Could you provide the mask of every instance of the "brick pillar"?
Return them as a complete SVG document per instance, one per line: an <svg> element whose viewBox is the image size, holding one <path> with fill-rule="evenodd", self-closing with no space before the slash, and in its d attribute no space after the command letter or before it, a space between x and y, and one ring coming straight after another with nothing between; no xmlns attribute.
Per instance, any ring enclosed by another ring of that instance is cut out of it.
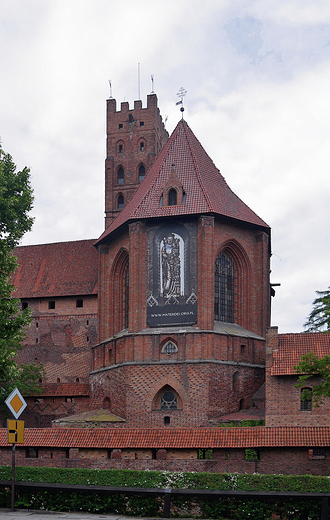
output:
<svg viewBox="0 0 330 520"><path fill-rule="evenodd" d="M200 216L198 224L198 312L197 325L204 330L213 330L214 324L214 254L213 250L214 238L214 217L206 216Z"/></svg>
<svg viewBox="0 0 330 520"><path fill-rule="evenodd" d="M273 376L271 376L271 370L273 358L273 351L278 350L278 327L274 326L269 328L267 333L266 340L266 359L265 390L265 426L271 426L270 422L273 418L268 415L272 414L272 410L277 407L277 400L278 398L276 386L276 378Z"/></svg>
<svg viewBox="0 0 330 520"><path fill-rule="evenodd" d="M255 286L253 310L252 312L253 326L252 330L265 337L269 326L270 326L270 265L269 242L269 236L265 233L260 233L256 235L255 242L255 267L254 274L255 278L254 282Z"/></svg>
<svg viewBox="0 0 330 520"><path fill-rule="evenodd" d="M129 224L129 236L130 244L129 249L130 253L129 260L129 332L137 332L146 328L147 310L147 246L146 227L144 223L140 222Z"/></svg>

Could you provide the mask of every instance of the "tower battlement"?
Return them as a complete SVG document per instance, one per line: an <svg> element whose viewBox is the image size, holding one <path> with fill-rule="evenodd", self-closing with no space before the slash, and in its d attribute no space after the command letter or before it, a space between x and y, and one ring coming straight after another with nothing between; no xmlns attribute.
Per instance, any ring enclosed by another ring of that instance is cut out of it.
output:
<svg viewBox="0 0 330 520"><path fill-rule="evenodd" d="M131 199L153 163L157 155L163 147L169 137L159 111L157 98L156 94L148 94L147 99L147 107L143 108L141 99L134 101L134 108L130 109L128 102L122 102L118 112L116 99L112 98L107 100L107 147L105 167L105 227L106 229Z"/></svg>

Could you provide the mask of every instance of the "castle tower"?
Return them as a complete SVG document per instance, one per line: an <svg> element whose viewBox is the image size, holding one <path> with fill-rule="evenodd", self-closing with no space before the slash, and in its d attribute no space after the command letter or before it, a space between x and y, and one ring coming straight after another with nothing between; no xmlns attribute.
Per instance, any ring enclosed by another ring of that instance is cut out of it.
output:
<svg viewBox="0 0 330 520"><path fill-rule="evenodd" d="M265 336L270 320L270 231L269 226L234 194L185 121L181 120L126 206L110 224L96 243L99 255L99 344L92 348L93 368L90 381L93 388L91 407L95 409L110 405L111 412L125 419L127 427L204 427L223 415L250 407L252 397L264 382L265 352Z"/></svg>
<svg viewBox="0 0 330 520"><path fill-rule="evenodd" d="M158 154L168 139L168 134L164 126L157 103L157 94L149 94L147 98L147 108L143 108L140 100L134 102L134 109L130 111L128 102L122 102L120 111L116 111L116 100L112 98L107 100L107 155L105 163L105 227L107 228L115 218L131 199Z"/></svg>

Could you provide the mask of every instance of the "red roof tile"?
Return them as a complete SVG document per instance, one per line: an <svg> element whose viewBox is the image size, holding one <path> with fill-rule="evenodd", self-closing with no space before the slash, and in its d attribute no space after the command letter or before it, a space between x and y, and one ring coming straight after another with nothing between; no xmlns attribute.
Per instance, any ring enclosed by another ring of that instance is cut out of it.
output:
<svg viewBox="0 0 330 520"><path fill-rule="evenodd" d="M321 447L330 445L330 427L282 427L280 428L223 428L201 429L96 429L70 428L26 429L23 446L88 448L130 448L134 449L143 448L171 448L175 449L194 448L234 448L267 447ZM3 428L0 432L0 446L10 446L7 442L7 430Z"/></svg>
<svg viewBox="0 0 330 520"><path fill-rule="evenodd" d="M290 334L282 334L278 335L278 350L273 350L273 359L271 371L271 375L292 375L296 373L293 367L299 363L301 356L312 351L320 358L330 354L330 334L324 333L295 333Z"/></svg>
<svg viewBox="0 0 330 520"><path fill-rule="evenodd" d="M132 199L106 231L102 235L99 240L103 240L113 231L130 220L158 217L176 216L203 213L217 214L263 227L268 228L267 224L263 221L244 203L240 200L228 186L225 180L203 148L185 121L181 120L152 166ZM173 163L175 167L175 174L181 183L185 194L185 201L182 205L168 206L161 206L160 202L163 190L171 173Z"/></svg>
<svg viewBox="0 0 330 520"><path fill-rule="evenodd" d="M19 264L17 271L13 275L12 282L17 288L14 296L20 298L65 296L97 294L98 264L97 252L93 246L94 240L83 240L78 241L16 247L15 251Z"/></svg>

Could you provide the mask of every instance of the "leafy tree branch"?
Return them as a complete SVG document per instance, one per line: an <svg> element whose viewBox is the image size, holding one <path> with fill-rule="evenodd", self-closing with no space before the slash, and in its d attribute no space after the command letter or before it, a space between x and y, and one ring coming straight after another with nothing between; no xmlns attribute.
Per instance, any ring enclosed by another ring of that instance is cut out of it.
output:
<svg viewBox="0 0 330 520"><path fill-rule="evenodd" d="M22 342L25 337L25 331L31 322L31 313L29 309L21 310L20 305L20 300L11 296L15 293L15 288L10 281L11 276L17 268L17 260L13 253L14 249L19 243L24 234L32 228L33 220L29 215L33 205L33 191L31 186L29 169L25 167L22 171L18 172L10 154L4 154L0 147L0 408L11 391L17 386L23 394L39 390L38 380L41 376L42 369L33 364L17 366L17 354L22 348Z"/></svg>

